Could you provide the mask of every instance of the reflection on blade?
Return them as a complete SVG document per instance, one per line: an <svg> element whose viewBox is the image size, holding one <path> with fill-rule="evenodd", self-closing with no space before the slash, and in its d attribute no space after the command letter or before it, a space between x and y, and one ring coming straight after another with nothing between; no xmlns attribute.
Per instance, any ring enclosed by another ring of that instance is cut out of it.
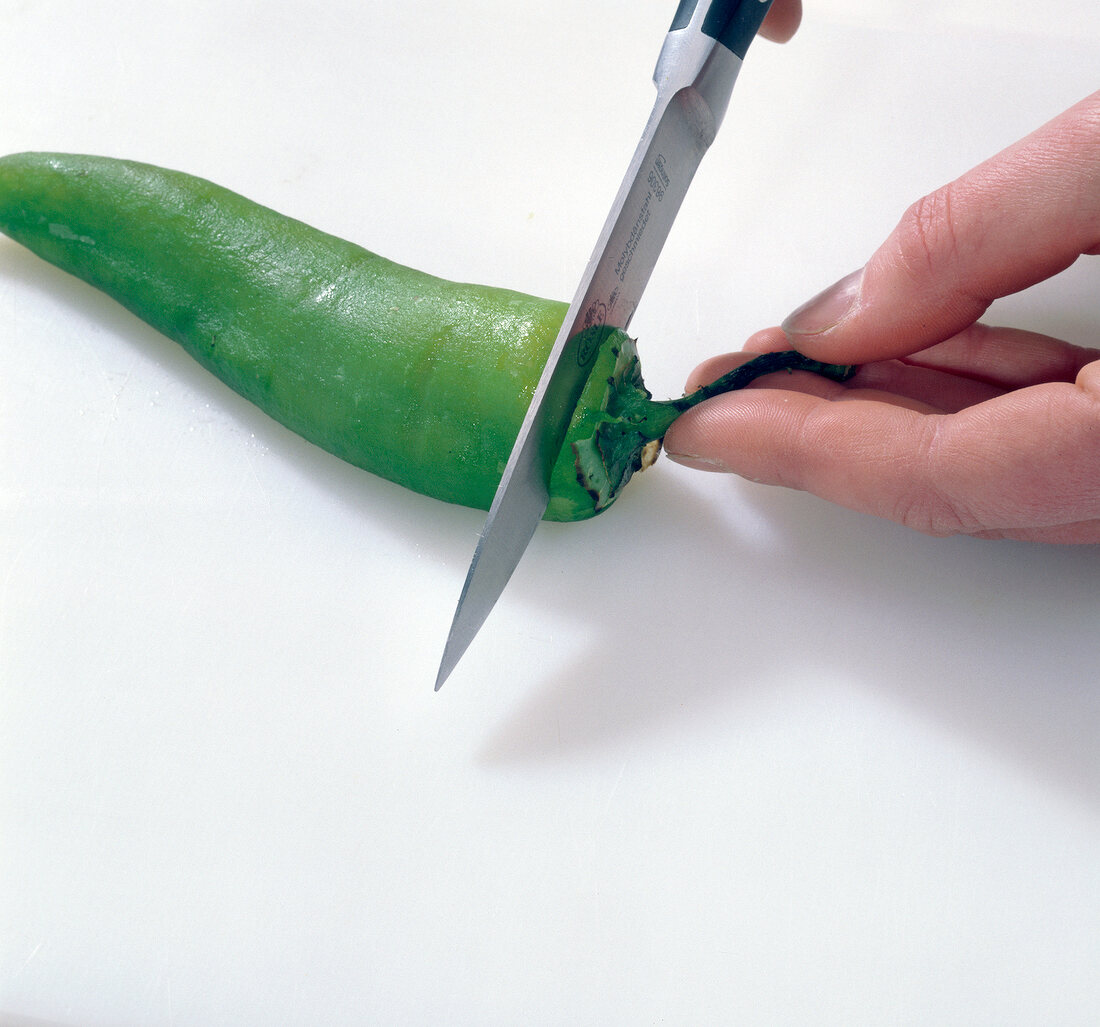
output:
<svg viewBox="0 0 1100 1027"><path fill-rule="evenodd" d="M546 480L538 460L512 459L496 494L464 584L445 648L435 685L438 691L468 647L499 597L517 565L546 509L548 498ZM535 437L529 433L528 442Z"/></svg>
<svg viewBox="0 0 1100 1027"><path fill-rule="evenodd" d="M546 510L549 477L597 351L585 329L603 325L627 328L703 155L715 136L741 63L739 56L703 34L671 32L658 67L658 99L550 355L495 497L464 586L436 682L437 691L469 645L502 592Z"/></svg>

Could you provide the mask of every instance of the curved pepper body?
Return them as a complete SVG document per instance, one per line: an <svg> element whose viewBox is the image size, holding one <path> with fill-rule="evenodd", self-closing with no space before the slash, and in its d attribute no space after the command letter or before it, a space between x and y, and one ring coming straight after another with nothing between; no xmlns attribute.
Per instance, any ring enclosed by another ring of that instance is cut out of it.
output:
<svg viewBox="0 0 1100 1027"><path fill-rule="evenodd" d="M224 382L293 431L358 466L429 496L487 510L567 306L504 289L450 282L400 265L192 175L110 158L54 154L18 154L0 159L0 229L44 258L106 292L156 329L179 343ZM598 512L595 500L577 480L571 448L567 443L553 477L548 519L578 520ZM605 347L578 407L578 416L604 402L612 357Z"/></svg>

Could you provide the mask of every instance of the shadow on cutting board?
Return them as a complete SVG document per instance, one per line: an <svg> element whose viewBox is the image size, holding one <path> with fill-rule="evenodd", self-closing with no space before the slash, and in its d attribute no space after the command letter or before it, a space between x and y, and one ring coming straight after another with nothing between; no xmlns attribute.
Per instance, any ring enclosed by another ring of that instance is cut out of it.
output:
<svg viewBox="0 0 1100 1027"><path fill-rule="evenodd" d="M827 504L807 495L732 480L715 490L719 501L737 505L757 527L754 537L736 537L731 520L688 490L679 470L651 484L648 501L624 506L619 523L606 529L629 536L639 557L615 566L614 588L586 612L590 641L518 706L485 745L480 757L489 765L551 759L607 746L728 704L733 694L746 708L792 682L828 677L877 693L1094 803L1100 800L1100 774L1094 742L1100 731L1100 678L1095 671L1095 629L1100 617L1100 547L1059 547L958 538L935 539Z"/></svg>

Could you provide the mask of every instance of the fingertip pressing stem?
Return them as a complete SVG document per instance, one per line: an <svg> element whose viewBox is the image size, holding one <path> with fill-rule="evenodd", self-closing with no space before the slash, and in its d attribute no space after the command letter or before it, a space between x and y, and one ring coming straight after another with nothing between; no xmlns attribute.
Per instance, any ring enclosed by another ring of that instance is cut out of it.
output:
<svg viewBox="0 0 1100 1027"><path fill-rule="evenodd" d="M649 439L660 439L679 416L696 405L714 397L744 388L757 378L781 371L807 371L838 382L849 380L857 369L856 365L841 365L826 363L807 357L795 350L762 354L733 369L713 382L681 398L662 401L648 400L640 401L627 415L639 433Z"/></svg>

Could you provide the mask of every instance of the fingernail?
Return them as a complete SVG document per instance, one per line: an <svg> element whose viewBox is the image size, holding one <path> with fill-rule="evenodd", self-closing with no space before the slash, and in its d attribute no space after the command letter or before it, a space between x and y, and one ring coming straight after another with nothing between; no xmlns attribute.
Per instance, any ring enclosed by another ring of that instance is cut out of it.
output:
<svg viewBox="0 0 1100 1027"><path fill-rule="evenodd" d="M846 276L795 310L782 324L783 331L789 335L818 335L836 327L848 316L858 303L863 271L860 269Z"/></svg>
<svg viewBox="0 0 1100 1027"><path fill-rule="evenodd" d="M666 456L671 460L679 464L698 470L717 472L731 473L731 469L719 459L715 458L684 453L671 452L666 449Z"/></svg>

